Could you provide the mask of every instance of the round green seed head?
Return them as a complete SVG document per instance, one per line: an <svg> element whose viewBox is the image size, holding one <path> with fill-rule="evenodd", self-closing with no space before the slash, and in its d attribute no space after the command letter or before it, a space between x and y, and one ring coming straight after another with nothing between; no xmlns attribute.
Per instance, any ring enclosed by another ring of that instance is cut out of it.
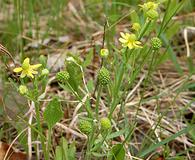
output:
<svg viewBox="0 0 195 160"><path fill-rule="evenodd" d="M99 72L98 75L98 80L101 85L104 86L110 83L111 79L110 78L110 74L108 70L104 67L102 67Z"/></svg>
<svg viewBox="0 0 195 160"><path fill-rule="evenodd" d="M79 123L79 128L81 132L87 135L89 135L92 131L92 125L89 121L83 120L82 119Z"/></svg>
<svg viewBox="0 0 195 160"><path fill-rule="evenodd" d="M62 72L58 72L56 75L56 78L59 82L64 83L65 83L69 80L70 76L68 72L66 71L60 71Z"/></svg>
<svg viewBox="0 0 195 160"><path fill-rule="evenodd" d="M159 50L157 49L161 48L162 44L162 41L157 37L155 37L151 39L151 43L152 47L154 50Z"/></svg>
<svg viewBox="0 0 195 160"><path fill-rule="evenodd" d="M112 127L111 124L110 120L106 117L105 117L100 120L101 126L101 127L103 130L107 130L111 128Z"/></svg>

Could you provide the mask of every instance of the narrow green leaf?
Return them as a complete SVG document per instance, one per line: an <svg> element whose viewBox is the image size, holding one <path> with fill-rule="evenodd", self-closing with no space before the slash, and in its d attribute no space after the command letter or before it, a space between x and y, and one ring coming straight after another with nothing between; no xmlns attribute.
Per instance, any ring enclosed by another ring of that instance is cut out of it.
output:
<svg viewBox="0 0 195 160"><path fill-rule="evenodd" d="M57 146L55 152L55 160L63 160L62 148L59 146Z"/></svg>
<svg viewBox="0 0 195 160"><path fill-rule="evenodd" d="M183 75L183 71L180 66L180 65L177 60L177 58L171 46L165 36L165 35L162 34L161 37L164 44L168 47L167 52L168 53L170 58L174 65L177 71L180 75Z"/></svg>
<svg viewBox="0 0 195 160"><path fill-rule="evenodd" d="M76 154L76 150L75 143L71 143L69 146L69 155L68 155L70 160L76 160L75 156Z"/></svg>
<svg viewBox="0 0 195 160"><path fill-rule="evenodd" d="M112 133L109 135L108 135L106 139L109 140L107 139L112 139L119 136L123 135L128 129L129 131L129 128L125 128L125 129L117 131L117 132Z"/></svg>
<svg viewBox="0 0 195 160"><path fill-rule="evenodd" d="M70 159L68 157L69 152L68 151L68 143L64 137L62 137L61 140L62 148L63 156L66 160Z"/></svg>
<svg viewBox="0 0 195 160"><path fill-rule="evenodd" d="M143 157L152 152L161 146L169 142L182 135L183 134L187 133L193 129L195 128L195 125L187 127L180 131L176 133L162 141L156 144L154 144L150 147L139 154L137 155L142 158Z"/></svg>

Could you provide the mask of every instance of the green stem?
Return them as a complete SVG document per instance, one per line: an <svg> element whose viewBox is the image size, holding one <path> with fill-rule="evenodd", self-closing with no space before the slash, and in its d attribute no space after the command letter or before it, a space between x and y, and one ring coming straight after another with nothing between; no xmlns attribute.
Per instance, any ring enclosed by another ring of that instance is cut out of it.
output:
<svg viewBox="0 0 195 160"><path fill-rule="evenodd" d="M79 101L82 102L82 100L78 94L72 87L68 82L67 85L69 89L70 89L72 93L76 96Z"/></svg>
<svg viewBox="0 0 195 160"><path fill-rule="evenodd" d="M140 40L144 35L148 28L151 23L151 20L150 20L146 22L142 30L141 31L139 37L138 35L138 40Z"/></svg>
<svg viewBox="0 0 195 160"><path fill-rule="evenodd" d="M94 152L98 150L103 144L104 143L109 132L108 132L104 134L102 139L100 143L99 141L99 144L98 144L93 148L89 151Z"/></svg>
<svg viewBox="0 0 195 160"><path fill-rule="evenodd" d="M47 152L49 158L49 156L51 145L51 140L52 132L52 128L49 127L48 134L48 143Z"/></svg>
<svg viewBox="0 0 195 160"><path fill-rule="evenodd" d="M35 110L36 114L37 126L38 130L42 135L43 132L40 119L40 108L38 102L34 102L35 104ZM44 142L45 142L43 137L41 135L40 138L43 150L43 153L46 160L49 160L48 153L47 155L46 147Z"/></svg>
<svg viewBox="0 0 195 160"><path fill-rule="evenodd" d="M145 86L151 74L153 65L155 59L156 51L154 51L152 57L151 63L150 63L148 71L147 76L145 79L145 81L144 86Z"/></svg>
<svg viewBox="0 0 195 160"><path fill-rule="evenodd" d="M108 116L110 120L112 117L112 115L117 105L117 101L118 101L117 99L119 90L121 85L120 85L123 78L124 72L125 74L126 67L128 63L130 56L134 50L134 49L129 52L131 53L128 53L128 55L126 55L126 59L122 64L119 70L118 77L119 77L114 90L114 94L113 101L111 105L109 116ZM140 33L139 37L138 38L139 41L144 35L148 28L151 23L150 19L148 22L146 22L144 27ZM126 53L127 54L127 49L126 51L125 55Z"/></svg>
<svg viewBox="0 0 195 160"><path fill-rule="evenodd" d="M96 104L95 108L96 112L96 118L98 121L99 117L99 104L101 97L101 93L102 87L103 86L99 85L98 90L98 92L96 100Z"/></svg>
<svg viewBox="0 0 195 160"><path fill-rule="evenodd" d="M123 62L120 68L118 76L118 79L115 86L115 91L113 99L113 101L110 108L110 112L108 116L109 119L113 118L112 117L112 115L117 105L118 93L119 90L121 85L120 85L123 78L124 72L125 74L126 63Z"/></svg>
<svg viewBox="0 0 195 160"><path fill-rule="evenodd" d="M167 4L167 7L163 18L162 23L160 27L160 32L159 30L158 37L159 37L162 32L165 21L166 18L168 13L171 0L169 0Z"/></svg>
<svg viewBox="0 0 195 160"><path fill-rule="evenodd" d="M91 159L90 146L90 139L91 139L89 135L88 137L87 145L86 156L86 160L90 160Z"/></svg>
<svg viewBox="0 0 195 160"><path fill-rule="evenodd" d="M79 95L78 94L72 87L68 82L67 84L69 88L72 92L77 98L79 101L80 102L84 105L88 114L90 118L91 117L92 118L93 117L93 113L91 109L90 108L89 104L88 104L86 100L85 105L83 103L83 102Z"/></svg>

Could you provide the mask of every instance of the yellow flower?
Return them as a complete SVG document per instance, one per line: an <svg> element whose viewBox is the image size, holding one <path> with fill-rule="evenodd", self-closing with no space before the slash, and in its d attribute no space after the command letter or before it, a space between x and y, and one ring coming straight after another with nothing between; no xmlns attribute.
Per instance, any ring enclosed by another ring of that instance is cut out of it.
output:
<svg viewBox="0 0 195 160"><path fill-rule="evenodd" d="M141 27L139 23L133 23L132 28L133 30L138 31L142 28Z"/></svg>
<svg viewBox="0 0 195 160"><path fill-rule="evenodd" d="M20 77L23 78L27 76L33 78L34 78L34 75L32 74L37 74L38 72L36 71L42 64L31 65L30 63L30 59L28 58L26 58L23 62L22 66L14 69L13 71L17 73L20 72L21 72L21 73Z"/></svg>
<svg viewBox="0 0 195 160"><path fill-rule="evenodd" d="M121 38L119 38L119 40L122 44L123 47L128 47L129 49L138 48L142 48L141 43L140 41L136 40L137 38L135 34L124 33L122 32L119 34L121 34Z"/></svg>

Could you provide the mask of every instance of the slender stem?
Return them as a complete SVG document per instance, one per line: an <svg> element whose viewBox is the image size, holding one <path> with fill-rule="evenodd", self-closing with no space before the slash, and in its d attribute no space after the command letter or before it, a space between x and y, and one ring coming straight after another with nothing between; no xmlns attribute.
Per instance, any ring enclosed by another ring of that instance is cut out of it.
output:
<svg viewBox="0 0 195 160"><path fill-rule="evenodd" d="M94 152L96 152L94 151L98 152L98 150L103 144L104 143L109 132L107 131L103 136L102 134L103 137L101 141L102 142L98 142L100 143L98 144L93 148L89 151Z"/></svg>
<svg viewBox="0 0 195 160"><path fill-rule="evenodd" d="M139 40L143 37L149 26L151 24L151 20L148 20L145 24L142 30L141 31L139 37L138 35L138 40Z"/></svg>
<svg viewBox="0 0 195 160"><path fill-rule="evenodd" d="M121 85L120 85L123 78L124 72L125 74L126 67L128 63L130 56L134 50L131 50L129 54L128 52L128 55L126 55L126 59L122 64L120 68L122 70L119 70L118 77L119 77L117 83L116 81L116 85L115 89L116 93L114 93L114 96L113 101L111 105L110 112L108 117L111 119L112 117L112 115L117 105L118 98L117 100L118 92L119 90ZM150 19L149 21L146 22L144 27L140 33L139 37L138 38L139 41L144 35L148 28L151 23ZM125 53L126 54L127 54L127 49Z"/></svg>
<svg viewBox="0 0 195 160"><path fill-rule="evenodd" d="M84 104L81 98L78 94L72 87L68 82L67 84L69 88L72 92L83 105L84 105L89 116L90 117L92 118L93 117L93 113L92 112L88 106L87 102Z"/></svg>
<svg viewBox="0 0 195 160"><path fill-rule="evenodd" d="M101 97L101 93L102 87L100 84L98 88L98 92L97 96L95 109L96 111L96 118L98 121L99 117L99 104Z"/></svg>
<svg viewBox="0 0 195 160"><path fill-rule="evenodd" d="M112 117L112 115L117 105L118 93L119 88L120 90L120 85L123 78L124 72L125 74L125 69L126 63L122 63L122 64L119 71L118 77L119 77L117 82L116 83L116 87L115 85L116 88L115 89L116 93L114 93L113 101L110 108L110 112L108 116L109 119L113 118Z"/></svg>
<svg viewBox="0 0 195 160"><path fill-rule="evenodd" d="M40 110L38 102L34 102L35 104L35 110L36 114L37 126L38 130L42 135L43 132L40 119ZM42 136L40 136L40 138L43 150L43 153L46 160L49 160L49 158L47 154L46 147L44 142L45 142Z"/></svg>
<svg viewBox="0 0 195 160"><path fill-rule="evenodd" d="M87 145L86 156L86 160L90 160L91 159L90 148L90 136L88 136Z"/></svg>
<svg viewBox="0 0 195 160"><path fill-rule="evenodd" d="M48 158L49 156L51 144L51 139L52 133L52 129L53 128L49 127L48 134L48 144L47 148Z"/></svg>
<svg viewBox="0 0 195 160"><path fill-rule="evenodd" d="M67 85L68 87L77 98L81 103L82 101L82 99L81 98L78 94L72 87L68 82Z"/></svg>
<svg viewBox="0 0 195 160"><path fill-rule="evenodd" d="M150 63L148 71L147 76L145 79L144 87L146 84L146 83L148 80L152 71L153 64L155 60L156 51L154 51L152 57L151 63Z"/></svg>
<svg viewBox="0 0 195 160"><path fill-rule="evenodd" d="M165 20L167 16L168 13L171 0L169 0L167 4L167 7L163 18L162 23L160 26L160 30L158 34L159 37L162 32L164 26Z"/></svg>

